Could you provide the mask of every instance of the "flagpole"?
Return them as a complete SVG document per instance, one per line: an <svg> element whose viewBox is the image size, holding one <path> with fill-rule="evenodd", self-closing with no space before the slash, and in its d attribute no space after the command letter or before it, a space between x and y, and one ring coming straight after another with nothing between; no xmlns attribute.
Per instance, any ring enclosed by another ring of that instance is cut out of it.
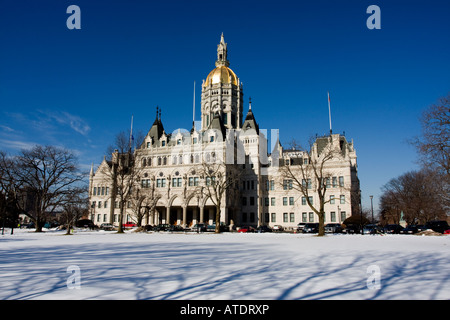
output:
<svg viewBox="0 0 450 320"><path fill-rule="evenodd" d="M133 113L131 119L131 123L130 138L129 145L130 151L131 153L132 145L132 138L133 122Z"/></svg>
<svg viewBox="0 0 450 320"><path fill-rule="evenodd" d="M196 84L194 80L194 84L193 97L193 125L195 125L195 84Z"/></svg>
<svg viewBox="0 0 450 320"><path fill-rule="evenodd" d="M332 128L331 113L330 101L330 97L329 92L327 92L328 96L328 100L329 114L329 118L330 132L330 136L332 133Z"/></svg>

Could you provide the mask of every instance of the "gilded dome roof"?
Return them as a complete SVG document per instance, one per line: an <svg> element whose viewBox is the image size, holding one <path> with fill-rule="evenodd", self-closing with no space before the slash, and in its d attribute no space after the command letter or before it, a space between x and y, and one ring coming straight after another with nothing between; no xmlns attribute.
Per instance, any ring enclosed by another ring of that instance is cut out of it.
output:
<svg viewBox="0 0 450 320"><path fill-rule="evenodd" d="M233 84L237 86L238 84L238 79L236 75L229 67L225 66L218 66L210 72L205 81L204 86L207 86L211 84L216 84L220 83L225 84Z"/></svg>

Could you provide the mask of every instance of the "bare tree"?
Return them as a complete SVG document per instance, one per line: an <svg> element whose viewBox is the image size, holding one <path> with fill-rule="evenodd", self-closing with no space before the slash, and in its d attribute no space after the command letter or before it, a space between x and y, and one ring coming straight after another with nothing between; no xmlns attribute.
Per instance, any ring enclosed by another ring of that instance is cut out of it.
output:
<svg viewBox="0 0 450 320"><path fill-rule="evenodd" d="M306 200L306 202L313 212L318 216L319 222L319 231L318 236L323 236L325 233L324 225L325 217L325 204L331 200L326 197L330 179L332 179L333 173L329 165L332 161L341 155L341 150L333 143L331 136L315 139L310 139L309 150L305 149L294 140L291 142L291 146L293 156L288 159L282 159L280 166L281 177L285 180L292 181L291 187L299 192ZM314 203L313 198L315 194L318 198L318 203Z"/></svg>
<svg viewBox="0 0 450 320"><path fill-rule="evenodd" d="M66 201L62 206L63 210L62 221L66 226L66 235L70 235L70 231L77 220L88 214L89 210L89 200L87 196L88 192L86 186L77 188L73 189L71 193L69 193Z"/></svg>
<svg viewBox="0 0 450 320"><path fill-rule="evenodd" d="M440 99L437 104L432 105L423 112L421 119L422 131L422 135L413 141L418 151L424 167L435 170L438 174L437 181L441 187L438 193L442 203L448 212L450 208L450 94Z"/></svg>
<svg viewBox="0 0 450 320"><path fill-rule="evenodd" d="M195 169L200 176L204 179L204 185L199 187L200 189L199 193L203 194L206 198L210 198L215 207L216 212L215 221L215 233L220 233L220 226L221 208L226 199L227 193L231 193L233 188L239 180L242 171L237 170L234 165L228 165L220 161L214 161L218 159L213 159L210 161L204 161Z"/></svg>
<svg viewBox="0 0 450 320"><path fill-rule="evenodd" d="M108 162L109 165L101 168L100 173L103 177L106 183L112 183L111 198L111 214L113 214L115 208L114 203L118 201L120 210L119 219L118 233L123 233L123 219L125 215L125 211L131 198L133 193L133 189L138 181L141 170L141 167L135 164L135 156L132 150L132 141L131 136L127 136L126 132L121 132L115 136L114 151L112 154L111 161Z"/></svg>
<svg viewBox="0 0 450 320"><path fill-rule="evenodd" d="M408 224L425 223L430 220L441 219L445 219L445 211L439 198L438 194L439 186L436 182L436 172L428 169L423 169L419 171L411 171L391 180L382 187L383 192L380 203L382 214L382 219L386 221L391 221L395 223L399 223L401 211L405 219Z"/></svg>
<svg viewBox="0 0 450 320"><path fill-rule="evenodd" d="M2 220L2 235L4 232L4 225L12 225L11 234L13 234L14 227L17 221L20 210L18 203L21 188L21 184L14 175L16 163L12 157L8 156L6 152L0 150L0 216Z"/></svg>
<svg viewBox="0 0 450 320"><path fill-rule="evenodd" d="M431 106L423 112L421 119L422 129L422 136L416 140L417 148L425 163L434 167L436 166L448 177L450 177L450 95L439 99L438 103Z"/></svg>
<svg viewBox="0 0 450 320"><path fill-rule="evenodd" d="M8 172L8 178L13 185L14 191L15 203L18 207L20 211L27 215L36 225L36 232L41 232L43 226L50 216L55 210L60 209L67 202L71 195L85 176L79 170L76 156L71 152L65 149L52 146L43 146L37 145L29 150L23 150L8 163L12 166L7 171L3 166L2 173Z"/></svg>
<svg viewBox="0 0 450 320"><path fill-rule="evenodd" d="M157 190L155 181L157 177L153 174L149 173L145 173L144 175L140 177L141 181L136 183L133 191L130 197L132 212L135 219L138 227L142 225L142 221L145 216L154 211L155 208L158 201L162 196Z"/></svg>

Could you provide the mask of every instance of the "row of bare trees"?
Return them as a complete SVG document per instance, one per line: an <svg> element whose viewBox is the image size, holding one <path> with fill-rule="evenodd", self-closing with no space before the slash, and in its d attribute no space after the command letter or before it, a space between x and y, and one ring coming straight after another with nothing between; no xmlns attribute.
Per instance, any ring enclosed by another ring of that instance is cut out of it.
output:
<svg viewBox="0 0 450 320"><path fill-rule="evenodd" d="M0 212L3 223L13 227L17 225L19 214L24 214L34 222L37 232L42 231L43 226L51 219L54 213L58 212L62 213L70 231L70 226L88 209L87 189L83 181L84 175L80 172L76 157L73 152L59 147L37 145L28 150L22 150L16 155L8 155L5 151L0 151Z"/></svg>
<svg viewBox="0 0 450 320"><path fill-rule="evenodd" d="M144 172L144 168L139 161L136 160L136 153L132 152L132 141L128 138L129 134L124 132L120 132L116 136L113 144L107 148L107 152L112 152L112 156L110 160L111 165L102 167L99 173L104 177L105 182L112 185L111 196L111 203L118 203L119 209L119 219L118 233L124 233L122 224L129 202L132 214L137 225L140 226L145 215L154 210L159 199L167 195L163 195L156 187L156 176L150 172ZM216 226L216 233L220 232L220 226L221 208L226 198L225 194L230 190L231 186L235 185L242 173L241 171L235 169L232 165L228 165L218 159L208 162L203 161L197 165L193 165L189 171L195 171L198 176L202 177L202 183L190 190L188 195L186 176L184 179L184 197L187 198L195 194L200 197L209 198L215 207L216 214L215 218ZM136 143L137 146L141 145L144 136L139 133ZM114 206L111 206L111 217L114 213Z"/></svg>
<svg viewBox="0 0 450 320"><path fill-rule="evenodd" d="M333 161L342 161L343 152L339 142L334 141L331 135L323 138L321 151L317 151L317 139L311 139L307 149L292 141L291 148L297 151L300 156L291 160L290 165L284 165L283 161L277 173L279 181L288 180L292 181L292 188L305 198L310 208L318 216L319 224L319 236L324 235L325 205L332 200L327 193L332 178L336 173L333 169ZM116 136L115 145L108 150L112 150L111 166L104 166L102 173L108 183L112 183L111 203L117 202L120 208L119 221L123 222L126 208L129 202L136 223L140 225L144 215L155 208L158 201L161 197L169 198L169 196L161 193L170 190L170 186L162 191L155 188L156 176L142 167L140 162L135 160L135 153L131 152L130 143L127 138L128 134L121 132ZM215 218L216 232L219 232L221 211L227 199L239 197L236 193L240 184L240 180L245 171L238 166L215 159L215 161L203 161L199 164L193 164L189 171L194 170L198 176L202 177L202 181L197 187L186 190L187 182L184 176L184 199L188 198L193 195L185 192L195 193L201 198L209 198L215 207L216 214ZM341 188L357 193L359 192L359 185L353 190L348 190L352 185ZM313 203L310 199L316 195L318 200ZM353 195L348 201L359 198ZM120 222L118 232L123 232ZM111 215L115 207L111 206ZM274 161L281 160L275 156Z"/></svg>
<svg viewBox="0 0 450 320"><path fill-rule="evenodd" d="M298 156L289 160L289 164L283 163L280 170L280 176L284 179L292 181L291 187L304 197L308 206L317 215L319 222L319 229L318 236L325 236L325 205L330 202L332 198L328 194L332 177L336 175L336 169L332 164L343 160L343 151L340 146L340 144L333 140L333 135L321 137L324 144L322 148L318 151L318 139L310 138L308 148L303 147L295 141L291 141L290 148L298 151ZM346 186L340 185L341 190L351 195L349 201L356 201L355 207L359 207L359 184L352 185L348 183ZM318 201L314 202L311 201L316 194Z"/></svg>
<svg viewBox="0 0 450 320"><path fill-rule="evenodd" d="M445 220L450 210L450 95L440 99L436 104L432 105L424 111L421 118L422 132L421 136L414 139L412 143L417 149L421 166L419 170L411 171L392 179L383 186L380 205L381 209L381 220L398 223L402 212L407 224L422 224L431 220Z"/></svg>

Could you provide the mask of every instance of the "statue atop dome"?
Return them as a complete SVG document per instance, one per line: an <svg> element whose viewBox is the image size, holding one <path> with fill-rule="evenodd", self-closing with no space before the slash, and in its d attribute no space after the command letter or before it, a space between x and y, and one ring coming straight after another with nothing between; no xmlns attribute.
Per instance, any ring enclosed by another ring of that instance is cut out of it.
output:
<svg viewBox="0 0 450 320"><path fill-rule="evenodd" d="M215 64L216 67L223 66L228 67L230 63L229 62L227 58L227 45L224 40L224 36L222 32L221 36L221 40L218 46L217 51L217 60Z"/></svg>

